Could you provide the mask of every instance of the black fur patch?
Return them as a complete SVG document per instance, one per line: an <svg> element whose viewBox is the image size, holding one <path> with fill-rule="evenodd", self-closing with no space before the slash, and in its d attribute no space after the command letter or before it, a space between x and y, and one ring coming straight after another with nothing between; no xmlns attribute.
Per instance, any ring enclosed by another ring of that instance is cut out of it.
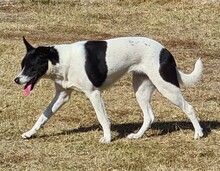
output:
<svg viewBox="0 0 220 171"><path fill-rule="evenodd" d="M179 84L177 76L176 68L176 64L174 59L171 53L165 48L163 48L160 53L160 57L159 61L160 63L160 67L159 72L162 78L166 81L178 87L179 87Z"/></svg>
<svg viewBox="0 0 220 171"><path fill-rule="evenodd" d="M85 44L86 57L85 68L86 73L89 79L95 87L100 87L105 80L107 75L108 70L107 67L106 62L106 58L107 42L105 41L89 41L85 43Z"/></svg>
<svg viewBox="0 0 220 171"><path fill-rule="evenodd" d="M54 47L37 47L39 48L34 48L30 50L28 50L26 54L21 63L21 66L23 70L24 68L23 74L29 77L34 77L32 78L36 81L34 83L42 76L45 74L48 69L48 61L52 61L50 62L54 65L57 63L59 63L59 55L57 51Z"/></svg>
<svg viewBox="0 0 220 171"><path fill-rule="evenodd" d="M23 74L27 76L33 76L37 75L41 76L45 74L48 68L48 61L52 61L50 62L54 65L57 63L59 63L59 56L57 50L53 47L37 47L39 48L35 48L29 51L27 51L27 53L23 59L21 65L22 69L25 67Z"/></svg>

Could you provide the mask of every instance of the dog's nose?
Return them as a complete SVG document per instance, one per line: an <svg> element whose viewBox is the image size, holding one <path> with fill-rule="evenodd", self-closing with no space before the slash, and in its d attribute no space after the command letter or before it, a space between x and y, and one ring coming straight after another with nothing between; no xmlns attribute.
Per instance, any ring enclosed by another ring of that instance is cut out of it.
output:
<svg viewBox="0 0 220 171"><path fill-rule="evenodd" d="M15 83L19 84L20 83L20 79L18 77L16 78L15 78L14 82L15 80Z"/></svg>

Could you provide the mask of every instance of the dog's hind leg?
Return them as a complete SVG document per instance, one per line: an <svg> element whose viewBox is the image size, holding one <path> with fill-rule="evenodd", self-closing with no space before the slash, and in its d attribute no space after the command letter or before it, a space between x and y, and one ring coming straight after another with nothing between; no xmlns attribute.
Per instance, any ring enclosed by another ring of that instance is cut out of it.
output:
<svg viewBox="0 0 220 171"><path fill-rule="evenodd" d="M136 133L129 134L128 137L130 139L135 139L140 138L149 127L154 120L154 116L152 111L150 103L151 97L152 94L155 89L154 85L152 83L147 76L143 74L133 73L133 86L136 97L140 107L142 109L144 116L144 120L142 125L139 131Z"/></svg>
<svg viewBox="0 0 220 171"><path fill-rule="evenodd" d="M195 114L193 107L186 101L182 95L180 88L174 85L167 82L161 80L161 81L158 82L154 84L158 90L162 95L168 99L173 103L181 108L185 113L188 117L192 123L195 130L195 133L194 138L197 139L200 137L204 136L203 135L202 129Z"/></svg>
<svg viewBox="0 0 220 171"><path fill-rule="evenodd" d="M106 143L111 141L110 123L110 122L107 115L104 104L102 99L101 94L99 90L94 90L94 91L86 93L87 97L89 98L94 109L96 113L98 120L102 127L104 132L104 135L100 140L101 143Z"/></svg>
<svg viewBox="0 0 220 171"><path fill-rule="evenodd" d="M22 134L22 137L25 138L29 138L35 134L46 122L63 104L68 101L69 97L71 92L62 88L58 85L54 85L56 86L56 94L54 98L46 109L41 115L38 119L36 123L35 124L32 129Z"/></svg>

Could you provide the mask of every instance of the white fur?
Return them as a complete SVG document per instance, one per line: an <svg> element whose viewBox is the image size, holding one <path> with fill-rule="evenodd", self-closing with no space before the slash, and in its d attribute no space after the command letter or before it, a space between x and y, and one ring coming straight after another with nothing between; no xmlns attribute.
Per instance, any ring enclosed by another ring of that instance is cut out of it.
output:
<svg viewBox="0 0 220 171"><path fill-rule="evenodd" d="M89 99L91 101L104 132L104 136L100 140L100 142L111 142L110 124L101 96L101 91L111 86L115 82L128 72L133 72L133 85L135 94L138 102L144 114L144 121L142 126L137 133L128 135L128 139L133 139L140 138L150 126L154 119L154 116L151 108L150 101L152 93L156 89L164 96L184 111L191 121L195 129L195 139L203 136L202 130L196 117L193 108L184 99L179 88L162 79L159 73L159 57L161 49L164 48L161 44L151 39L140 37L125 37L121 38L118 38L106 40L107 42L106 61L108 69L107 78L100 88L92 86L94 85L89 81L84 68L85 64L85 52L84 45L86 41L79 42L71 44L57 45L55 47L59 54L59 64L53 65L50 64L47 73L47 77L49 77L55 81L56 89L56 94L54 98L47 108L40 117L32 129L22 135L23 138L27 138L32 136L68 99L73 89L84 93ZM190 74L185 74L177 70L179 81L187 85L191 85L197 82L201 76L202 72L202 63L200 59L196 63L194 71Z"/></svg>
<svg viewBox="0 0 220 171"><path fill-rule="evenodd" d="M202 75L203 67L203 65L201 60L200 58L196 61L194 71L192 73L188 74L186 74L180 71L177 72L179 73L178 78L179 82L186 86L194 85L195 83L199 81Z"/></svg>

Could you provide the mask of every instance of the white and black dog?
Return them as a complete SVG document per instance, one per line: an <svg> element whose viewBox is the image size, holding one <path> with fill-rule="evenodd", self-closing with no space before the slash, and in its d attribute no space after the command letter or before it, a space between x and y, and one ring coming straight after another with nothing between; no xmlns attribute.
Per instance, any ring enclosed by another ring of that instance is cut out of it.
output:
<svg viewBox="0 0 220 171"><path fill-rule="evenodd" d="M55 97L46 109L41 115L31 130L22 134L22 138L29 138L35 134L42 126L69 98L72 90L82 91L88 97L95 110L98 119L104 131L104 135L99 142L111 142L110 124L101 95L101 92L112 85L126 73L133 72L133 84L135 95L144 115L144 119L143 124L138 132L128 135L128 139L133 139L140 138L149 127L154 120L154 116L151 107L150 102L152 93L156 89L164 96L184 111L191 121L195 130L194 138L197 139L203 136L203 133L192 106L184 99L180 90L180 83L184 85L193 85L199 80L202 74L203 63L198 58L193 72L189 74L185 74L178 70L172 54L159 43L154 40L142 37L122 37L100 41L82 41L70 44L66 44L50 46L42 46L35 48L31 45L23 38L24 43L26 47L27 52L21 63L22 72L16 77L15 82L24 85L24 94L28 96L39 78L44 77L54 80L56 89Z"/></svg>

